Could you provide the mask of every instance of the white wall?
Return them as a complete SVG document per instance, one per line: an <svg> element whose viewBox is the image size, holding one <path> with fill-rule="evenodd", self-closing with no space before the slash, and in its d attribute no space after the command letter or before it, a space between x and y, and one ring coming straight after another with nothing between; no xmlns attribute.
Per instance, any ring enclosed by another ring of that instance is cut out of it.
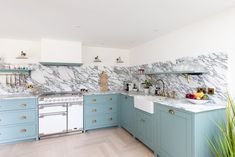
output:
<svg viewBox="0 0 235 157"><path fill-rule="evenodd" d="M5 62L10 63L16 64L25 63L38 63L41 59L41 42L39 41L28 41L24 40L6 39L0 39L0 57L4 57L5 58ZM129 50L119 49L108 48L96 47L91 47L83 46L82 49L82 62L86 65L96 65L115 66L113 65L122 66L129 65ZM22 50L27 53L29 59L25 60L20 60L15 58L19 55ZM102 61L102 63L94 63L94 57L98 55ZM125 63L119 64L116 63L116 58L119 58L117 57L121 57L124 62Z"/></svg>
<svg viewBox="0 0 235 157"><path fill-rule="evenodd" d="M130 52L130 61L131 65L156 62L157 61L171 60L176 59L180 57L191 56L195 56L203 54L217 52L221 52L228 53L229 57L229 70L228 74L229 88L233 96L235 96L235 71L233 70L235 66L235 8L217 15L213 16L191 25L189 25L183 28L144 44L134 48Z"/></svg>
<svg viewBox="0 0 235 157"><path fill-rule="evenodd" d="M82 50L83 54L82 53L83 59L83 63L87 65L95 65L116 66L128 66L129 64L129 50L121 49L106 48L100 47L88 47L84 46ZM93 62L96 56L99 56L100 60L102 60L102 62L101 63L97 63ZM116 63L116 58L119 58L117 57L121 57L121 59L125 62L123 63Z"/></svg>
<svg viewBox="0 0 235 157"><path fill-rule="evenodd" d="M27 41L23 40L5 39L0 39L0 57L4 57L5 58L5 62L10 63L15 63L13 64L22 63L36 63L39 61L40 57L40 48L41 46L39 41ZM21 51L23 51L26 53L29 58L30 59L24 60L16 59L17 56L19 56Z"/></svg>

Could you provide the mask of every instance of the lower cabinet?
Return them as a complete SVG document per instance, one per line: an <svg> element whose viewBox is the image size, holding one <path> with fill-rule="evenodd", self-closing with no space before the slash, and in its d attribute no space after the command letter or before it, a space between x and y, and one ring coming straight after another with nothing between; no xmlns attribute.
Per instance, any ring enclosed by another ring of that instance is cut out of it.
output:
<svg viewBox="0 0 235 157"><path fill-rule="evenodd" d="M38 115L37 100L36 98L32 98L24 99L18 98L20 99L12 99L0 100L0 142L1 144L6 143L14 143L14 142L34 139L38 139Z"/></svg>
<svg viewBox="0 0 235 157"><path fill-rule="evenodd" d="M121 95L120 108L120 126L127 130L130 133L134 135L135 129L135 115L134 102L133 97L124 95Z"/></svg>
<svg viewBox="0 0 235 157"><path fill-rule="evenodd" d="M118 100L120 95L118 94L106 94L102 95L90 95L84 96L84 129L85 131L95 129L101 128L114 126L118 126L119 124L119 109Z"/></svg>
<svg viewBox="0 0 235 157"><path fill-rule="evenodd" d="M191 132L191 115L184 112L179 111L175 109L159 105L155 107L157 108L156 112L156 123L157 121L156 130L156 139L157 145L156 152L160 154L161 157L191 157L192 151L191 143L192 139Z"/></svg>
<svg viewBox="0 0 235 157"><path fill-rule="evenodd" d="M153 115L137 109L135 109L135 114L136 128L135 137L139 139L141 141L147 146L153 150L154 148L154 128Z"/></svg>
<svg viewBox="0 0 235 157"><path fill-rule="evenodd" d="M183 110L174 108L156 103L155 106L154 120L155 122L154 128L155 140L155 144L154 151L156 156L161 157L213 157L208 144L208 140L212 139L218 133L218 129L216 125L216 121L220 121L225 119L225 109L214 110L207 112L203 112L197 113L187 112Z"/></svg>

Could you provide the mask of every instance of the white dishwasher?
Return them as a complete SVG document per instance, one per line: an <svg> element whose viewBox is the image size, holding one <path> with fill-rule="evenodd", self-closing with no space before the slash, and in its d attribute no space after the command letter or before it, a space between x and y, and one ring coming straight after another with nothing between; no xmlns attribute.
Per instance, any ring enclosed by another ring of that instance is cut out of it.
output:
<svg viewBox="0 0 235 157"><path fill-rule="evenodd" d="M48 93L41 95L38 100L39 104L39 134L40 138L49 136L53 135L57 135L66 133L83 132L83 98L81 94L77 93Z"/></svg>

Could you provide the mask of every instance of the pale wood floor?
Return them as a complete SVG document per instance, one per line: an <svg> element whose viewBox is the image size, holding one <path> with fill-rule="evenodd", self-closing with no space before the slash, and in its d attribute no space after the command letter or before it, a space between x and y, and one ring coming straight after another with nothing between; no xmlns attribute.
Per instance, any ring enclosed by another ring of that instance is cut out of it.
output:
<svg viewBox="0 0 235 157"><path fill-rule="evenodd" d="M147 148L141 143L135 139L129 134L124 130L120 128L111 128L109 129L105 129L93 131L88 132L84 134L79 134L73 135L54 138L46 139L38 141L27 142L9 145L4 146L0 146L0 157L154 157L153 152Z"/></svg>

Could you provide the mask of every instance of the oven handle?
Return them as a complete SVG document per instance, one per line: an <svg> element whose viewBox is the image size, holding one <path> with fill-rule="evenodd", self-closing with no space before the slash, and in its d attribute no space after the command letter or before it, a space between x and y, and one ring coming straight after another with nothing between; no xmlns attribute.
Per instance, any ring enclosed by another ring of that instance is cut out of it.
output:
<svg viewBox="0 0 235 157"><path fill-rule="evenodd" d="M56 107L60 106L63 107L67 107L67 104L65 103L61 104L53 104L47 105L41 104L39 105L39 109L43 109L49 107Z"/></svg>
<svg viewBox="0 0 235 157"><path fill-rule="evenodd" d="M41 114L40 113L39 118L43 118L49 116L54 116L59 115L66 116L67 114L67 112L53 112L51 113Z"/></svg>
<svg viewBox="0 0 235 157"><path fill-rule="evenodd" d="M68 107L75 106L83 106L83 101L79 101L79 102L68 103Z"/></svg>

